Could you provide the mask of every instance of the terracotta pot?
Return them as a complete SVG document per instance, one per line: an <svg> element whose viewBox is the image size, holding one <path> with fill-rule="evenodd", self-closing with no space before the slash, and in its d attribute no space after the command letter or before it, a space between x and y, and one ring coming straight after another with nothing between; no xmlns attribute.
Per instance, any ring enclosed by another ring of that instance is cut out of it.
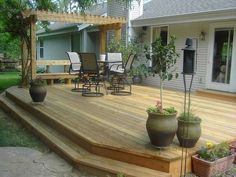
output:
<svg viewBox="0 0 236 177"><path fill-rule="evenodd" d="M233 152L236 153L236 139L234 142L233 140L230 144L230 147ZM234 164L236 164L236 157L235 155Z"/></svg>
<svg viewBox="0 0 236 177"><path fill-rule="evenodd" d="M165 147L169 146L172 142L174 137L177 130L177 121L176 117L177 113L169 115L165 115L156 113L148 113L148 118L146 124L146 128L152 145L156 146L157 147Z"/></svg>
<svg viewBox="0 0 236 177"><path fill-rule="evenodd" d="M210 177L214 176L219 173L223 173L223 172L228 170L231 168L235 155L236 154L232 154L232 155L222 158L212 162L206 161L197 157L199 156L197 155L192 156L193 167L193 171L197 176L202 177Z"/></svg>
<svg viewBox="0 0 236 177"><path fill-rule="evenodd" d="M201 124L201 119L194 121L189 121L181 120L179 117L178 120L178 124L177 137L179 141L180 145L180 146L188 148L193 148L199 139L201 135L201 129L200 122Z"/></svg>
<svg viewBox="0 0 236 177"><path fill-rule="evenodd" d="M46 96L47 92L46 87L42 86L38 86L38 85L36 86L32 86L29 88L29 92L31 97L34 103L35 102L43 102Z"/></svg>

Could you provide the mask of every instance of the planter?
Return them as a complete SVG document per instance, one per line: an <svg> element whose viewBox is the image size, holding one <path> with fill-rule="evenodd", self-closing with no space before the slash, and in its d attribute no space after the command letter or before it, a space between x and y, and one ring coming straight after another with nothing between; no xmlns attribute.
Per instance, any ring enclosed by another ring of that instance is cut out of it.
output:
<svg viewBox="0 0 236 177"><path fill-rule="evenodd" d="M46 87L42 85L35 85L33 86L32 86L29 88L29 92L33 102L43 102L46 96L47 92Z"/></svg>
<svg viewBox="0 0 236 177"><path fill-rule="evenodd" d="M223 173L223 172L228 170L231 168L235 155L236 154L232 154L232 155L222 158L212 162L206 161L197 157L199 156L197 155L192 156L193 167L193 171L197 176L202 177L211 177L219 173Z"/></svg>
<svg viewBox="0 0 236 177"><path fill-rule="evenodd" d="M146 128L152 145L156 146L157 147L165 147L169 146L172 142L174 137L177 130L177 121L176 117L177 113L170 115L166 115L155 113L148 113L148 118L146 124Z"/></svg>
<svg viewBox="0 0 236 177"><path fill-rule="evenodd" d="M138 75L134 75L132 79L134 85L135 84L140 84L142 81L142 77Z"/></svg>
<svg viewBox="0 0 236 177"><path fill-rule="evenodd" d="M179 141L180 145L180 146L188 148L193 148L199 139L201 135L201 129L200 122L201 124L201 119L194 121L189 121L183 120L178 118L178 124L177 137Z"/></svg>
<svg viewBox="0 0 236 177"><path fill-rule="evenodd" d="M236 153L236 139L234 142L233 140L230 144L230 147L233 152ZM236 157L235 155L234 163L236 164Z"/></svg>

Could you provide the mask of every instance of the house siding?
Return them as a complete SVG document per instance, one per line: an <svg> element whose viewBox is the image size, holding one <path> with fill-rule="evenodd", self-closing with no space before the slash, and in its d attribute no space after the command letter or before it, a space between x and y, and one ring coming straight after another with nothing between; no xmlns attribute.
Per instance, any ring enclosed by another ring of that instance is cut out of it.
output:
<svg viewBox="0 0 236 177"><path fill-rule="evenodd" d="M132 1L131 8L130 6L129 12L127 18L127 22L128 20L127 25L128 23L127 31L126 40L129 41L131 40L129 39L135 38L135 32L131 26L132 26L131 24L131 20L133 20L139 17L143 14L143 0L138 1L140 2L136 1Z"/></svg>
<svg viewBox="0 0 236 177"><path fill-rule="evenodd" d="M185 42L186 38L193 38L193 46L196 50L196 42L198 43L197 50L197 60L195 56L196 63L197 61L196 69L193 82L192 89L195 90L201 89L205 88L206 82L207 65L208 49L208 40L207 36L209 29L209 23L188 23L184 24L177 24L169 25L169 34L172 35L176 36L176 40L175 43L177 51L180 55L180 56L177 61L177 73L179 73L179 77L170 81L165 81L164 86L168 88L172 88L180 90L184 90L183 79L181 72L182 72L183 66L183 52L182 50L185 46ZM149 77L143 80L144 84L146 84L154 86L159 86L160 81L157 75L156 77ZM206 33L206 39L203 41L198 39L201 31L207 32ZM150 41L150 27L147 31L147 35L145 37L145 42ZM187 75L187 83L189 83L190 79L189 75L188 77Z"/></svg>
<svg viewBox="0 0 236 177"><path fill-rule="evenodd" d="M123 17L127 18L128 14L128 9L124 3L123 2L119 2L115 0L111 0L113 1L108 1L107 8L107 15L113 17ZM126 41L127 27L127 25L123 25L122 28L121 32L122 34L122 41ZM115 34L114 31L109 31L107 34L107 40L110 41L113 37L114 39Z"/></svg>
<svg viewBox="0 0 236 177"><path fill-rule="evenodd" d="M79 52L81 50L80 47L81 45L80 44L81 40L80 42L81 36L81 34L77 32L78 33L73 33L72 38L72 45L71 49L72 47L72 51L77 52Z"/></svg>
<svg viewBox="0 0 236 177"><path fill-rule="evenodd" d="M71 35L65 34L61 35L42 37L38 38L37 45L37 59L43 60L44 59L57 59L59 60L68 59L68 57L65 52L67 51L71 51ZM43 40L44 46L44 57L42 58L39 57L39 40ZM57 66L54 66L50 67L50 72L63 72L63 67Z"/></svg>

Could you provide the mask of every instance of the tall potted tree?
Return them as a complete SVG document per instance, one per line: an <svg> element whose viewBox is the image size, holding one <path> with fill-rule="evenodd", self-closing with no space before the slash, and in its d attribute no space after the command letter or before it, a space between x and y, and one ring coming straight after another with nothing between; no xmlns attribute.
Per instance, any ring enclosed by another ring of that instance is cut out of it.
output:
<svg viewBox="0 0 236 177"><path fill-rule="evenodd" d="M176 79L179 75L175 72L176 70L175 64L179 55L176 50L174 43L175 41L175 37L171 36L168 44L166 45L163 44L161 38L157 38L151 45L151 51L149 47L145 46L145 50L146 58L152 61L152 66L150 70L153 75L158 75L160 79L160 101L157 102L156 106L147 108L148 118L146 124L147 131L151 142L154 146L161 147L165 147L171 144L177 130L177 122L176 118L177 112L173 107L167 107L163 108L163 84L165 80L171 80L175 74Z"/></svg>

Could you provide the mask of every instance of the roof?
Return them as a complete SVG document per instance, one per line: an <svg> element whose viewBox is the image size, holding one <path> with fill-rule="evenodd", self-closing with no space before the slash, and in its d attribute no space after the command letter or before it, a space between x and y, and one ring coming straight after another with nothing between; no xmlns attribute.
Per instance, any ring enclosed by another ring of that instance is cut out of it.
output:
<svg viewBox="0 0 236 177"><path fill-rule="evenodd" d="M78 26L82 24L69 23L57 22L53 23L52 23L46 28L48 28L47 32L43 27L43 29L39 29L36 34L39 36L40 34L51 33L57 31L68 29L73 29L71 30L79 29ZM100 16L106 14L107 10L107 3L102 3L98 4L85 11L85 14L90 15L98 15Z"/></svg>
<svg viewBox="0 0 236 177"><path fill-rule="evenodd" d="M236 11L236 0L153 0L144 4L144 8L143 15L132 21L139 21L149 19L154 19L171 17L201 14L208 13L212 13L220 11L228 11L232 10Z"/></svg>

